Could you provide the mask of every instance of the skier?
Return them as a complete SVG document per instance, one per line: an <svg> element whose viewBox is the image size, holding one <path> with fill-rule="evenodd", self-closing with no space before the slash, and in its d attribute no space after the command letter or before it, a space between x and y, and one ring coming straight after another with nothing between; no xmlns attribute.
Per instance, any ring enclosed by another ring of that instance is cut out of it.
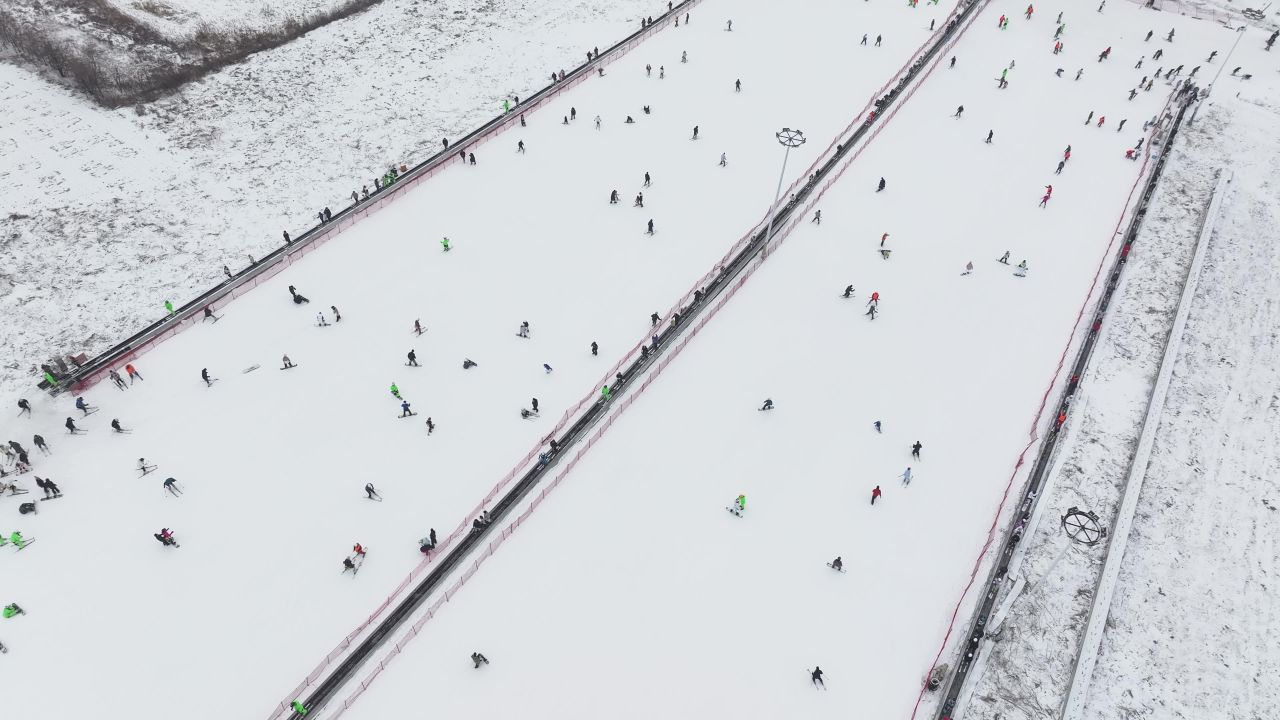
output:
<svg viewBox="0 0 1280 720"><path fill-rule="evenodd" d="M822 677L823 672L820 667L816 667L811 673L811 681L816 686L821 685L825 690L825 683Z"/></svg>
<svg viewBox="0 0 1280 720"><path fill-rule="evenodd" d="M812 224L819 224L820 226L821 220L821 209L815 211L815 213L811 221Z"/></svg>
<svg viewBox="0 0 1280 720"><path fill-rule="evenodd" d="M654 223L653 219L648 219L646 234L653 235L655 231L654 228Z"/></svg>
<svg viewBox="0 0 1280 720"><path fill-rule="evenodd" d="M157 465L148 465L145 460L145 458L139 458L138 461L137 468L140 472L140 476L147 474L157 468Z"/></svg>
<svg viewBox="0 0 1280 720"><path fill-rule="evenodd" d="M409 366L420 366L416 359L416 353L414 349L411 349L407 354L408 363L406 364Z"/></svg>
<svg viewBox="0 0 1280 720"><path fill-rule="evenodd" d="M468 154L469 165L474 166L477 164L475 154L472 152Z"/></svg>
<svg viewBox="0 0 1280 720"><path fill-rule="evenodd" d="M114 432L118 433L123 434L131 432L129 429L123 428L118 419L113 419L111 422L111 426Z"/></svg>
<svg viewBox="0 0 1280 720"><path fill-rule="evenodd" d="M908 487L912 479L912 471L910 467L907 467L903 474L901 475L902 483L904 487Z"/></svg>
<svg viewBox="0 0 1280 720"><path fill-rule="evenodd" d="M1144 42L1148 42L1151 38L1153 35L1154 30L1149 30L1144 39Z"/></svg>
<svg viewBox="0 0 1280 720"><path fill-rule="evenodd" d="M32 410L30 406L29 401L25 399L20 399L17 404L20 409L19 418L25 413L29 416L33 415L32 414Z"/></svg>
<svg viewBox="0 0 1280 720"><path fill-rule="evenodd" d="M601 129L601 125L602 121L601 117L598 114L594 119L594 124L597 131Z"/></svg>
<svg viewBox="0 0 1280 720"><path fill-rule="evenodd" d="M181 495L181 489L177 487L177 482L175 478L170 477L163 482L162 487L168 492L176 497Z"/></svg>
<svg viewBox="0 0 1280 720"><path fill-rule="evenodd" d="M687 63L687 51L682 51L682 55L681 60L682 63Z"/></svg>
<svg viewBox="0 0 1280 720"><path fill-rule="evenodd" d="M912 446L912 457L916 459L920 459L920 452L922 448L922 443L917 440Z"/></svg>
<svg viewBox="0 0 1280 720"><path fill-rule="evenodd" d="M875 43L875 47L880 47L881 45L882 40L882 36L878 34Z"/></svg>
<svg viewBox="0 0 1280 720"><path fill-rule="evenodd" d="M442 251L446 252L451 251L450 240L447 236L442 238L441 243L442 247ZM419 329L417 326L417 321L415 321L415 330Z"/></svg>
<svg viewBox="0 0 1280 720"><path fill-rule="evenodd" d="M419 336L423 334L424 330L420 324L420 320L415 319L414 324L414 333Z"/></svg>
<svg viewBox="0 0 1280 720"><path fill-rule="evenodd" d="M873 421L873 426L878 434L882 432L882 424L880 420Z"/></svg>
<svg viewBox="0 0 1280 720"><path fill-rule="evenodd" d="M877 484L873 489L871 493L871 505L874 506L876 500L880 498L882 494L881 488Z"/></svg>
<svg viewBox="0 0 1280 720"><path fill-rule="evenodd" d="M168 315L172 316L174 313L174 307L171 301L165 299L164 306L166 310Z"/></svg>
<svg viewBox="0 0 1280 720"><path fill-rule="evenodd" d="M884 190L886 186L885 178L881 177L878 184L877 191L875 192L879 192Z"/></svg>
<svg viewBox="0 0 1280 720"><path fill-rule="evenodd" d="M1101 128L1105 122L1105 116L1100 116L1096 125L1096 127Z"/></svg>
<svg viewBox="0 0 1280 720"><path fill-rule="evenodd" d="M429 416L426 421L426 425L428 430L428 435L432 434L435 428L435 425Z"/></svg>
<svg viewBox="0 0 1280 720"><path fill-rule="evenodd" d="M853 285L847 285L842 296L844 298L850 298L854 290Z"/></svg>
<svg viewBox="0 0 1280 720"><path fill-rule="evenodd" d="M109 371L109 376L111 380L117 387L119 389L123 391L127 387L119 373L113 369Z"/></svg>
<svg viewBox="0 0 1280 720"><path fill-rule="evenodd" d="M216 323L220 318L214 314L209 306L205 306L203 309L203 314L202 323L211 320Z"/></svg>
<svg viewBox="0 0 1280 720"><path fill-rule="evenodd" d="M85 417L86 416L98 408L88 405L81 396L75 400L75 407L83 412Z"/></svg>
<svg viewBox="0 0 1280 720"><path fill-rule="evenodd" d="M745 494L741 494L735 499L735 503L739 514L745 512Z"/></svg>
<svg viewBox="0 0 1280 720"><path fill-rule="evenodd" d="M644 179L643 186L648 188L651 184L651 178L649 172L646 171L644 174Z"/></svg>
<svg viewBox="0 0 1280 720"><path fill-rule="evenodd" d="M739 79L735 80L735 92L739 92L740 94L741 88L741 81L742 80Z"/></svg>
<svg viewBox="0 0 1280 720"><path fill-rule="evenodd" d="M356 568L354 563L350 557L346 557L348 558L344 558L343 565L344 568L343 573L348 571L352 571L354 576Z"/></svg>
<svg viewBox="0 0 1280 720"><path fill-rule="evenodd" d="M52 479L44 479L42 488L45 492L46 499L51 499L61 497L62 494L57 484ZM40 486L41 479L37 477L37 485Z"/></svg>
<svg viewBox="0 0 1280 720"><path fill-rule="evenodd" d="M206 367L201 372L201 378L205 381L207 386L211 387L213 380L210 376Z"/></svg>
<svg viewBox="0 0 1280 720"><path fill-rule="evenodd" d="M610 389L608 385L603 385L601 393L602 395L602 400L606 402L610 399Z"/></svg>
<svg viewBox="0 0 1280 720"><path fill-rule="evenodd" d="M485 665L489 664L489 661L482 653L476 652L471 653L471 659L474 664L474 668L477 669L483 664Z"/></svg>
<svg viewBox="0 0 1280 720"><path fill-rule="evenodd" d="M876 306L872 304L864 315L870 316L871 320L875 320L878 310Z"/></svg>
<svg viewBox="0 0 1280 720"><path fill-rule="evenodd" d="M1065 165L1065 160L1063 160L1058 162L1057 167L1054 174L1061 174L1062 170Z"/></svg>
<svg viewBox="0 0 1280 720"><path fill-rule="evenodd" d="M2 614L5 619L11 618L19 614L25 614L25 611L16 603L12 603L4 607Z"/></svg>
<svg viewBox="0 0 1280 720"><path fill-rule="evenodd" d="M954 55L950 60L949 69L953 69L955 66L956 62L956 58Z"/></svg>
<svg viewBox="0 0 1280 720"><path fill-rule="evenodd" d="M1079 68L1077 74L1075 77L1075 80L1078 81L1081 77L1083 73L1083 68Z"/></svg>
<svg viewBox="0 0 1280 720"><path fill-rule="evenodd" d="M406 400L402 400L401 404L402 412L401 418L406 417L415 414L410 409L410 403Z"/></svg>
<svg viewBox="0 0 1280 720"><path fill-rule="evenodd" d="M172 531L167 528L162 528L161 532L153 534L155 535L153 536L165 546L180 547L176 540Z"/></svg>
<svg viewBox="0 0 1280 720"><path fill-rule="evenodd" d="M764 411L772 410L774 407L773 401L770 399L766 399L759 410Z"/></svg>
<svg viewBox="0 0 1280 720"><path fill-rule="evenodd" d="M372 483L366 483L364 489L368 499L381 501L382 499L380 495L376 490Z"/></svg>
<svg viewBox="0 0 1280 720"><path fill-rule="evenodd" d="M695 125L693 129L691 140L697 140L699 137L699 126Z"/></svg>
<svg viewBox="0 0 1280 720"><path fill-rule="evenodd" d="M1095 112L1091 110L1088 115L1084 124L1087 125L1091 123L1094 116Z"/></svg>
<svg viewBox="0 0 1280 720"><path fill-rule="evenodd" d="M959 119L964 111L964 105L959 105L953 117Z"/></svg>
<svg viewBox="0 0 1280 720"><path fill-rule="evenodd" d="M520 326L517 333L518 337L525 338L530 338L530 327L528 321L523 321Z"/></svg>
<svg viewBox="0 0 1280 720"><path fill-rule="evenodd" d="M340 313L336 307L337 306L331 305L331 309L335 317L335 323L339 323L341 321L341 317Z"/></svg>
<svg viewBox="0 0 1280 720"><path fill-rule="evenodd" d="M722 152L719 163L720 167L727 167L727 158L726 153Z"/></svg>
<svg viewBox="0 0 1280 720"><path fill-rule="evenodd" d="M1167 43L1168 42L1172 42L1175 32L1175 30L1171 28L1166 38Z"/></svg>
<svg viewBox="0 0 1280 720"><path fill-rule="evenodd" d="M609 200L610 204L617 204L619 201L619 196L618 191L615 189L611 191Z"/></svg>
<svg viewBox="0 0 1280 720"><path fill-rule="evenodd" d="M1125 123L1127 122L1127 118L1121 120L1117 128L1117 132L1121 132L1123 128Z"/></svg>
<svg viewBox="0 0 1280 720"><path fill-rule="evenodd" d="M33 442L35 446L47 455L51 454L51 451L44 438L38 434L33 435Z"/></svg>
<svg viewBox="0 0 1280 720"><path fill-rule="evenodd" d="M879 296L878 291L872 293L867 305L875 306L878 307Z"/></svg>
<svg viewBox="0 0 1280 720"><path fill-rule="evenodd" d="M993 140L993 136L994 130L989 130L988 134L985 140L985 144L991 144Z"/></svg>
<svg viewBox="0 0 1280 720"><path fill-rule="evenodd" d="M643 197L643 193L641 192L637 194L637 195L633 203L633 207L644 207Z"/></svg>
<svg viewBox="0 0 1280 720"><path fill-rule="evenodd" d="M524 153L525 151L523 140L519 140L518 142L517 151L519 153Z"/></svg>
<svg viewBox="0 0 1280 720"><path fill-rule="evenodd" d="M64 425L68 430L69 434L79 434L87 431L80 429L76 427L74 420L70 417L68 417Z"/></svg>
<svg viewBox="0 0 1280 720"><path fill-rule="evenodd" d="M1039 207L1043 208L1047 207L1047 203L1050 198L1050 194L1043 195L1039 204Z"/></svg>

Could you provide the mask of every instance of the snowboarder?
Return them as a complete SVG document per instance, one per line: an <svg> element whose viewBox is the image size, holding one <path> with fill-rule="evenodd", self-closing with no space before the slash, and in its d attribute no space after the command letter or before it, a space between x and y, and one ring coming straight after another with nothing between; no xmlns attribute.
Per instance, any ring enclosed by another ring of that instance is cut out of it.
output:
<svg viewBox="0 0 1280 720"><path fill-rule="evenodd" d="M401 405L402 413L401 418L409 416L416 414L410 410L410 403L406 400L402 400Z"/></svg>
<svg viewBox="0 0 1280 720"><path fill-rule="evenodd" d="M407 354L407 360L408 358L407 366L420 366L416 359L416 353L414 349L411 349Z"/></svg>
<svg viewBox="0 0 1280 720"><path fill-rule="evenodd" d="M727 167L727 158L726 153L722 152L719 163L720 167Z"/></svg>
<svg viewBox="0 0 1280 720"><path fill-rule="evenodd" d="M875 319L878 312L877 306L873 305L868 308L866 313L863 314L869 317L873 320Z"/></svg>
<svg viewBox="0 0 1280 720"><path fill-rule="evenodd" d="M619 201L619 192L615 189L611 191L610 195L609 204L617 204Z"/></svg>
<svg viewBox="0 0 1280 720"><path fill-rule="evenodd" d="M25 614L25 611L16 603L12 603L6 606L5 606L1 614L6 620L20 614Z"/></svg>
<svg viewBox="0 0 1280 720"><path fill-rule="evenodd" d="M871 493L871 505L874 506L876 500L880 498L882 494L881 488L877 484L873 489Z"/></svg>
<svg viewBox="0 0 1280 720"><path fill-rule="evenodd" d="M282 369L290 369L296 367L287 354L282 356Z"/></svg>
<svg viewBox="0 0 1280 720"><path fill-rule="evenodd" d="M1020 262L1015 271L1015 275L1019 277L1025 277L1028 271L1027 264L1025 259Z"/></svg>
<svg viewBox="0 0 1280 720"><path fill-rule="evenodd" d="M331 305L331 309L335 317L335 323L339 323L341 320L341 316L339 310L333 305Z"/></svg>
<svg viewBox="0 0 1280 720"><path fill-rule="evenodd" d="M745 494L740 494L734 501L739 514L745 512Z"/></svg>
<svg viewBox="0 0 1280 720"><path fill-rule="evenodd" d="M450 240L447 236L442 238L441 243L442 247L442 251L446 252L451 251ZM415 321L415 328L417 331L417 321Z"/></svg>
<svg viewBox="0 0 1280 720"><path fill-rule="evenodd" d="M953 117L956 118L960 118L964 111L964 105L959 105Z"/></svg>
<svg viewBox="0 0 1280 720"><path fill-rule="evenodd" d="M873 426L878 434L882 432L882 424L880 420L873 421Z"/></svg>
<svg viewBox="0 0 1280 720"><path fill-rule="evenodd" d="M989 130L988 134L985 140L985 144L992 144L994 131L993 130Z"/></svg>
<svg viewBox="0 0 1280 720"><path fill-rule="evenodd" d="M518 329L517 336L526 339L530 337L530 327L528 321L523 321Z"/></svg>
<svg viewBox="0 0 1280 720"><path fill-rule="evenodd" d="M1084 124L1087 125L1091 123L1093 119L1095 112L1091 110L1088 115Z"/></svg>
<svg viewBox="0 0 1280 720"><path fill-rule="evenodd" d="M322 311L317 313L317 325L321 327L325 327L329 325L328 324L324 315Z"/></svg>
<svg viewBox="0 0 1280 720"><path fill-rule="evenodd" d="M1009 263L1010 251L1006 250L1004 254L998 260L1000 263L1008 265Z"/></svg>
<svg viewBox="0 0 1280 720"><path fill-rule="evenodd" d="M847 299L850 298L854 290L853 285L847 285L843 293L842 297Z"/></svg>
<svg viewBox="0 0 1280 720"><path fill-rule="evenodd" d="M965 271L960 275L965 276L970 275L973 271L973 265L972 261L967 262Z"/></svg>
<svg viewBox="0 0 1280 720"><path fill-rule="evenodd" d="M165 546L180 547L180 545L176 540L172 531L167 528L162 528L162 530L158 533L152 535Z"/></svg>
<svg viewBox="0 0 1280 720"><path fill-rule="evenodd" d="M435 425L429 416L426 421L426 425L428 430L428 435L432 434L435 428Z"/></svg>
<svg viewBox="0 0 1280 720"><path fill-rule="evenodd" d="M699 137L699 126L695 125L693 129L691 140L697 140Z"/></svg>
<svg viewBox="0 0 1280 720"><path fill-rule="evenodd" d="M832 568L838 571L843 571L843 566L842 559L839 555L829 564Z"/></svg>
<svg viewBox="0 0 1280 720"><path fill-rule="evenodd" d="M759 410L764 411L772 410L774 407L773 401L770 399L766 399Z"/></svg>
<svg viewBox="0 0 1280 720"><path fill-rule="evenodd" d="M912 471L910 467L907 467L903 474L899 477L902 479L902 484L904 487L908 487L912 479Z"/></svg>
<svg viewBox="0 0 1280 720"><path fill-rule="evenodd" d="M523 140L519 140L518 142L517 151L519 153L524 153L525 151Z"/></svg>
<svg viewBox="0 0 1280 720"><path fill-rule="evenodd" d="M366 493L367 499L382 501L380 494L376 490L372 483L366 483L364 489Z"/></svg>
<svg viewBox="0 0 1280 720"><path fill-rule="evenodd" d="M648 188L651 184L651 178L649 172L646 171L644 174L644 179L643 186Z"/></svg>
<svg viewBox="0 0 1280 720"><path fill-rule="evenodd" d="M922 448L922 443L917 440L912 446L912 457L916 459L920 459L920 452Z"/></svg>
<svg viewBox="0 0 1280 720"><path fill-rule="evenodd" d="M482 653L476 652L471 653L471 659L474 664L474 668L477 669L483 664L485 665L489 664L489 661Z"/></svg>
<svg viewBox="0 0 1280 720"><path fill-rule="evenodd" d="M655 231L654 228L654 223L653 219L649 219L647 223L647 227L646 234L653 235Z"/></svg>

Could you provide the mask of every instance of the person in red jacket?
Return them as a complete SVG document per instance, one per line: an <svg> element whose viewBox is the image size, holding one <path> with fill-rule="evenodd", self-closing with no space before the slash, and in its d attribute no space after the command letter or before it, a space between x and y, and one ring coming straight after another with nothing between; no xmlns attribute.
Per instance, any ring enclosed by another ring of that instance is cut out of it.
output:
<svg viewBox="0 0 1280 720"><path fill-rule="evenodd" d="M877 499L881 497L882 491L878 485L873 488L871 495L871 505L874 505Z"/></svg>
<svg viewBox="0 0 1280 720"><path fill-rule="evenodd" d="M365 554L365 550L360 543L356 543L353 548L353 552L357 555L363 556Z"/></svg>
<svg viewBox="0 0 1280 720"><path fill-rule="evenodd" d="M132 364L127 364L125 369L130 379L130 385L132 385L135 379L140 380L144 380L144 379Z"/></svg>
<svg viewBox="0 0 1280 720"><path fill-rule="evenodd" d="M868 305L874 305L878 306L879 296L878 291L872 293L871 297L867 304Z"/></svg>

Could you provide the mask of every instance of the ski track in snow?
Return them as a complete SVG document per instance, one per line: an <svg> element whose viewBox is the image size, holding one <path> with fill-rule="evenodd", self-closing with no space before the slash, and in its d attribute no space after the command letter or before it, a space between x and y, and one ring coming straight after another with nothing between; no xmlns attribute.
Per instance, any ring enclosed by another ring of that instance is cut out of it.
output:
<svg viewBox="0 0 1280 720"><path fill-rule="evenodd" d="M1072 506L1095 511L1109 528L1119 497L1218 168L1236 170L1223 219L1214 235L1145 482L1087 706L1088 718L1252 718L1276 701L1274 684L1280 653L1266 639L1276 631L1276 612L1262 589L1277 561L1273 529L1278 518L1261 501L1275 495L1276 398L1274 318L1278 277L1274 247L1263 239L1274 222L1275 125L1274 82L1269 76L1243 84L1225 76L1193 127L1183 129L1137 245L1075 410L1069 445L1058 452L1055 491L1021 570L1031 584L1014 606L998 636L989 641L990 662L976 685L966 717L1008 720L1057 717L1102 563L1101 549L1070 551L1057 561L1066 541L1057 520ZM1200 60L1235 39L1210 24L1177 25L1180 46L1195 37ZM1229 65L1265 68L1261 33L1250 29ZM1199 48L1215 32L1218 40Z"/></svg>
<svg viewBox="0 0 1280 720"><path fill-rule="evenodd" d="M657 14L661 4L650 0L544 2L505 0L483 3L448 0L441 2L387 2L183 87L177 94L148 105L141 118L130 109L108 111L21 68L0 62L0 181L6 188L0 200L0 345L14 350L0 361L0 395L34 394L35 367L53 355L104 350L162 316L164 299L180 304L220 281L223 263L237 269L279 245L284 228L296 235L314 223L318 209L346 207L351 191L369 185L392 164L414 164L437 150L443 137L456 138L497 114L506 95L526 96L545 85L551 71L579 65L588 47L607 47L638 28L641 15Z"/></svg>

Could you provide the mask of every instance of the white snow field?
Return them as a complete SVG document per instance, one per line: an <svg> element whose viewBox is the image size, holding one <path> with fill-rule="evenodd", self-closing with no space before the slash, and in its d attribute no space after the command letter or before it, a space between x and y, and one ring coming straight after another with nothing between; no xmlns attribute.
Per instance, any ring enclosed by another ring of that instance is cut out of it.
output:
<svg viewBox="0 0 1280 720"><path fill-rule="evenodd" d="M992 3L955 49L956 69L939 68L820 202L823 224L804 223L533 513L347 711L346 717L377 719L411 706L425 716L528 717L908 717L1032 428L1044 429L1040 398L1061 378L1058 368L1101 262L1115 250L1113 233L1139 168L1121 157L1165 99L1169 86L1126 99L1139 77L1140 10L1122 6L1104 16L1068 12L1073 51L1064 57L1050 53L1054 7L1027 23L1018 13L1026 4ZM1006 249L1032 269L1025 279L995 261ZM817 663L826 673L828 692L814 691L806 671ZM880 292L882 315L873 321L862 314L870 291ZM1057 66L1086 67L1081 81L1053 77ZM741 492L748 498L745 518L723 510ZM995 79L1015 59L1008 89L996 90ZM1068 143L1073 156L1061 176L1053 170ZM1105 127L1083 124L1090 109L1108 117ZM482 651L493 663L475 671L467 658ZM1047 209L1036 204L1048 183L1056 187ZM846 564L843 576L824 565L839 554ZM1008 31L995 29L1001 12L1013 16ZM767 396L778 406L770 413L755 412ZM876 484L886 493L873 508L868 501ZM1108 64L1095 59L1108 44L1115 48ZM924 443L922 460L909 457L915 440ZM858 289L852 301L838 297L850 282ZM876 253L885 231L891 260ZM915 476L908 488L898 478L908 466ZM889 184L884 194L872 192L882 175ZM887 7L886 16L912 12L907 7ZM972 596L958 610L964 623Z"/></svg>
<svg viewBox="0 0 1280 720"><path fill-rule="evenodd" d="M263 717L420 562L415 541L434 526L443 538L572 405L593 391L611 363L647 335L649 312L664 311L760 218L771 196L781 154L771 134L783 124L801 124L815 141L793 154L789 174L796 176L928 36L927 19L944 17L953 4L906 10L828 0L780 18L766 1L708 2L678 31L666 31L528 118L529 124L479 148L476 167L459 165L312 253L310 257L220 311L221 321L190 329L134 361L144 378L124 392L102 382L85 396L102 410L79 422L89 433L71 438L61 427L74 399L35 396L35 418L4 418L0 437L17 439L34 452L35 474L55 480L66 495L20 517L15 505L38 494L30 474L18 479L33 495L0 498L1 530L37 539L27 550L4 549L0 600L20 602L29 614L0 623L0 639L10 650L5 671L5 715L39 720L66 716L65 687L94 700L102 717ZM885 46L848 53L847 33L861 27L886 36ZM371 548L357 579L340 574L341 562L356 541ZM420 415L405 420L387 388L393 380ZM814 64L801 74L779 72L802 46ZM653 175L644 210L630 207L645 170ZM314 317L334 304L344 315L340 324L317 328ZM174 528L182 548L164 548L151 537L163 527ZM544 417L524 422L517 412L538 397ZM49 439L53 454L43 458L31 444L34 432ZM139 456L160 466L140 480L133 468ZM160 483L177 477L183 497L166 497ZM375 483L386 502L364 500L364 483ZM289 302L289 284L312 301L302 307ZM403 366L408 349L416 348L422 368ZM117 436L107 426L113 417L133 432ZM514 335L524 319L533 325L529 341ZM573 106L579 115L567 128L558 122ZM421 338L410 333L416 317L429 329ZM202 367L219 380L210 388L200 381ZM613 187L623 194L620 206L606 203ZM455 249L445 254L438 241L447 234ZM299 367L278 370L286 352ZM643 234L649 217L658 225L653 238ZM427 415L439 428L427 438ZM463 372L464 356L480 366Z"/></svg>

